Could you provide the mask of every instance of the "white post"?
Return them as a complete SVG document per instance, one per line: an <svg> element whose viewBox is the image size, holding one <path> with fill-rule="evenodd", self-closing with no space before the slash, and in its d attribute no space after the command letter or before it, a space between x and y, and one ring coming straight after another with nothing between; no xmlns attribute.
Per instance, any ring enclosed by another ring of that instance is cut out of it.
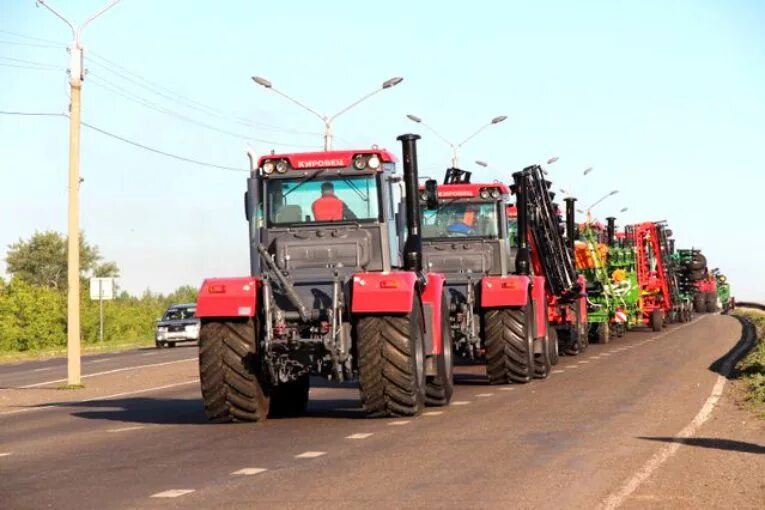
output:
<svg viewBox="0 0 765 510"><path fill-rule="evenodd" d="M103 342L104 336L104 321L103 298L103 287L102 289L103 280L99 278L98 280L99 300L99 317L100 321L99 328L99 342Z"/></svg>

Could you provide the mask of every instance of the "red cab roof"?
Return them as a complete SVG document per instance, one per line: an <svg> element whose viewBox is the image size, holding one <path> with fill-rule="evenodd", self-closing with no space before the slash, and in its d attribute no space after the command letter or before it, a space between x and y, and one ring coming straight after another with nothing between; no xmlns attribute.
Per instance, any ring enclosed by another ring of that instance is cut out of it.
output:
<svg viewBox="0 0 765 510"><path fill-rule="evenodd" d="M382 162L396 162L396 157L386 149L372 148L367 149L328 151L272 154L261 156L258 161L258 166L262 166L263 162L267 160L271 160L286 159L291 167L295 169L328 168L343 168L351 166L353 161L354 156L361 154L368 155L376 154Z"/></svg>

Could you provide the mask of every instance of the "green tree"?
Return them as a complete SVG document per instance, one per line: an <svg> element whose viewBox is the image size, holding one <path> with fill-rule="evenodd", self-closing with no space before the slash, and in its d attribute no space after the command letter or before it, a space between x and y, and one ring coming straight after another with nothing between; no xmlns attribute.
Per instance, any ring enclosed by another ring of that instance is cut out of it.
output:
<svg viewBox="0 0 765 510"><path fill-rule="evenodd" d="M52 231L37 232L37 230L28 241L20 240L10 245L6 256L7 272L14 277L31 284L56 289L67 289L67 238L58 232ZM86 278L91 276L110 277L116 277L120 275L117 265L113 262L104 262L97 246L88 244L83 234L80 235L80 262L81 278Z"/></svg>

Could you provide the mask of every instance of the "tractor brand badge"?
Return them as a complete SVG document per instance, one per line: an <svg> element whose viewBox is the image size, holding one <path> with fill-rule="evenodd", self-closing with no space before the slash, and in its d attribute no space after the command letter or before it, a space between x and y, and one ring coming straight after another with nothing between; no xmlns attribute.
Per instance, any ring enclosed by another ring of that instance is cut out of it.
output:
<svg viewBox="0 0 765 510"><path fill-rule="evenodd" d="M298 161L296 167L301 169L306 168L332 167L345 166L345 162L341 159L324 159L320 160L316 160Z"/></svg>

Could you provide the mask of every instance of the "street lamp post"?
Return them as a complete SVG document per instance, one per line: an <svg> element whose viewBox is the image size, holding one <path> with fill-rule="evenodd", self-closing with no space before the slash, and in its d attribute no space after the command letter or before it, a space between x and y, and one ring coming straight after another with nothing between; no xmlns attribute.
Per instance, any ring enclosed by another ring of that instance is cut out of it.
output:
<svg viewBox="0 0 765 510"><path fill-rule="evenodd" d="M80 268L79 223L80 145L81 91L85 76L83 70L83 58L84 50L81 37L84 30L91 22L117 4L121 0L113 0L89 17L78 27L42 0L37 0L37 6L41 5L67 24L72 33L70 75L70 116L68 200L67 289L67 381L70 386L77 386L81 385L80 344Z"/></svg>
<svg viewBox="0 0 765 510"><path fill-rule="evenodd" d="M332 149L333 134L332 129L332 123L335 119L369 98L383 90L388 89L397 85L403 81L403 77L394 77L384 81L380 87L365 95L336 113L330 116L319 113L298 100L275 88L269 80L258 76L253 76L252 79L255 83L273 91L319 118L324 124L324 150L328 151Z"/></svg>
<svg viewBox="0 0 765 510"><path fill-rule="evenodd" d="M507 119L506 115L497 116L491 119L491 121L483 125L469 136L459 143L455 144L443 136L429 125L423 122L421 118L412 114L405 115L408 119L421 125L430 131L452 148L452 167L457 169L460 148L480 133L485 129L491 126L502 122Z"/></svg>

